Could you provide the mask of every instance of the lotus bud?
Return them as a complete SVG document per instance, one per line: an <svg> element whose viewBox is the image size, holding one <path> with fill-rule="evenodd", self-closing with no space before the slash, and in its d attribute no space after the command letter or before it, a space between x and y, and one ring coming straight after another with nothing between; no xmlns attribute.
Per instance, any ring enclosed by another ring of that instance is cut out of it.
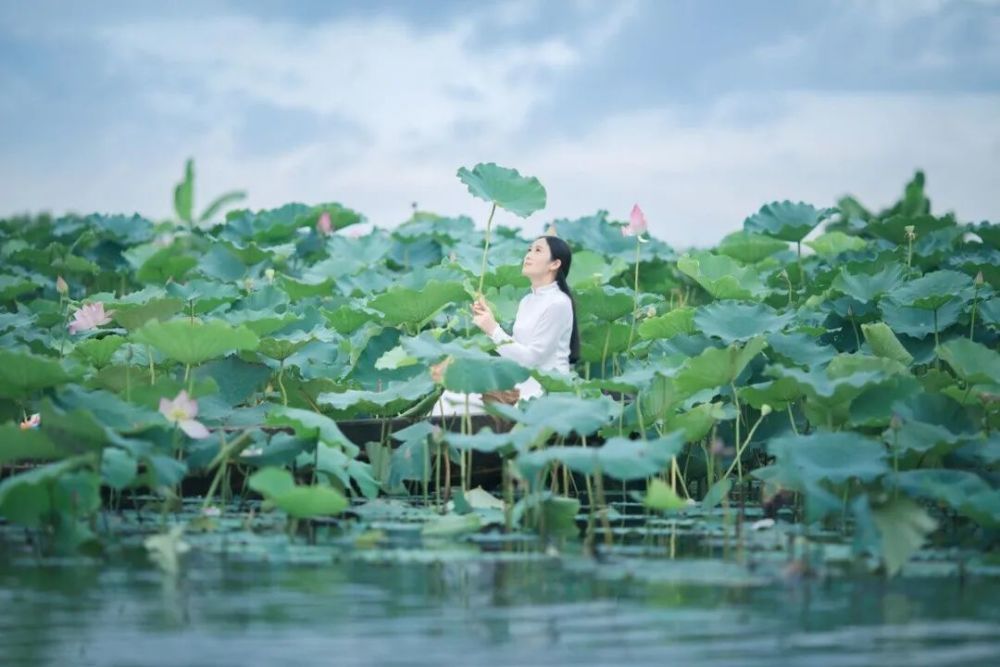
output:
<svg viewBox="0 0 1000 667"><path fill-rule="evenodd" d="M762 417L766 417L768 415L772 412L772 407L768 404L763 404L761 407L761 413Z"/></svg>
<svg viewBox="0 0 1000 667"><path fill-rule="evenodd" d="M975 279L975 284L978 288L984 284L984 277L982 271L979 271L976 276Z"/></svg>
<svg viewBox="0 0 1000 667"><path fill-rule="evenodd" d="M907 239L912 241L916 238L915 227L912 225L908 225L904 227L905 234Z"/></svg>
<svg viewBox="0 0 1000 667"><path fill-rule="evenodd" d="M243 282L243 287L245 291L249 292L253 291L254 287L254 283L251 277L246 277Z"/></svg>
<svg viewBox="0 0 1000 667"><path fill-rule="evenodd" d="M558 236L557 231L556 225L553 221L552 223L550 223L545 232L545 235L550 236Z"/></svg>
<svg viewBox="0 0 1000 667"><path fill-rule="evenodd" d="M847 310L847 315L852 318L854 317L854 313L853 308L850 304Z"/></svg>
<svg viewBox="0 0 1000 667"><path fill-rule="evenodd" d="M650 318L655 316L656 314L656 310L654 306L651 305L647 307L646 312L646 317Z"/></svg>
<svg viewBox="0 0 1000 667"><path fill-rule="evenodd" d="M890 428L895 431L897 431L902 428L903 422L902 418L898 413L894 413L891 419L890 424Z"/></svg>
<svg viewBox="0 0 1000 667"><path fill-rule="evenodd" d="M275 271L272 267L265 270L265 276L268 282L273 284L275 276Z"/></svg>
<svg viewBox="0 0 1000 667"><path fill-rule="evenodd" d="M56 280L55 285L56 291L61 295L65 295L69 292L69 287L65 280L59 275Z"/></svg>

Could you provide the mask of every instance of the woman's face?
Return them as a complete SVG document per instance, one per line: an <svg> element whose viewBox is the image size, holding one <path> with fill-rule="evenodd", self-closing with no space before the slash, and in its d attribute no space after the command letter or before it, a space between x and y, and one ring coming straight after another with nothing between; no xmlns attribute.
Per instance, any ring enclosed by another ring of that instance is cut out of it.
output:
<svg viewBox="0 0 1000 667"><path fill-rule="evenodd" d="M529 248L523 261L522 268L522 274L530 279L535 278L539 278L554 277L560 265L558 260L553 261L551 255L551 251L547 241L543 238L539 238L534 241Z"/></svg>

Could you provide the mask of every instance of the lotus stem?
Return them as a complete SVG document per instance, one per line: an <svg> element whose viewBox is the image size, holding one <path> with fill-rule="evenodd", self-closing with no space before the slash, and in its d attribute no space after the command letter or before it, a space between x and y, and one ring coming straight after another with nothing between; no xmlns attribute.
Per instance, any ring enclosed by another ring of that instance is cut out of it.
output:
<svg viewBox="0 0 1000 667"><path fill-rule="evenodd" d="M971 314L969 333L969 340L973 341L975 321L978 302L979 283L977 279L975 284L974 295Z"/></svg>
<svg viewBox="0 0 1000 667"><path fill-rule="evenodd" d="M742 443L738 445L735 459L720 480L726 479L731 474L734 467L738 468L739 474L739 483L743 482L742 473L741 456L752 439L755 432L765 416L763 410L761 414L758 418L747 434L745 439Z"/></svg>
<svg viewBox="0 0 1000 667"><path fill-rule="evenodd" d="M496 210L496 203L493 203L486 227L485 242L481 267L479 286L477 294L482 296L487 263L487 259L490 241L492 221Z"/></svg>
<svg viewBox="0 0 1000 667"><path fill-rule="evenodd" d="M634 273L634 294L632 318L627 346L627 352L631 355L631 349L638 316L639 306L639 271L641 243L637 234L636 239L635 271Z"/></svg>
<svg viewBox="0 0 1000 667"><path fill-rule="evenodd" d="M736 411L735 436L735 440L737 448L736 457L734 463L737 467L739 480L742 482L742 472L741 453L742 449L741 445L740 432L742 418L738 395L738 391L734 383L730 384L733 394L733 400ZM728 476L732 468L732 464L724 477Z"/></svg>

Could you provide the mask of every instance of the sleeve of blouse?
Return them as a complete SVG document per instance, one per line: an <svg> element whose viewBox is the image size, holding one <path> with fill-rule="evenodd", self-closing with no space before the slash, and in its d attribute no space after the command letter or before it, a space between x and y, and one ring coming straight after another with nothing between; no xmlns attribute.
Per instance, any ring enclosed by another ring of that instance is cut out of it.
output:
<svg viewBox="0 0 1000 667"><path fill-rule="evenodd" d="M525 340L521 342L516 341L498 325L490 338L497 344L497 350L500 356L510 359L524 366L534 367L557 351L560 336L569 320L571 324L572 312L571 306L567 303L555 302L544 309Z"/></svg>

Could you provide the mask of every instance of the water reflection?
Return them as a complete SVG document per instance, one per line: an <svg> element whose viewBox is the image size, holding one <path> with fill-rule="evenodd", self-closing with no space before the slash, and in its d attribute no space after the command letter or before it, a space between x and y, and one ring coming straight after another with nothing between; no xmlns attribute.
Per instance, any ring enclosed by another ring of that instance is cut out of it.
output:
<svg viewBox="0 0 1000 667"><path fill-rule="evenodd" d="M490 560L421 564L364 563L351 560L320 566L235 562L205 554L189 559L178 576L162 575L137 556L102 566L44 566L21 564L0 571L0 628L3 634L3 665L140 665L355 664L638 664L683 659L703 664L945 665L950 664L989 664L1000 652L1000 609L993 603L1000 588L993 579L962 587L955 579L832 581L761 587L688 584L598 577L600 566L561 561L499 562Z"/></svg>

